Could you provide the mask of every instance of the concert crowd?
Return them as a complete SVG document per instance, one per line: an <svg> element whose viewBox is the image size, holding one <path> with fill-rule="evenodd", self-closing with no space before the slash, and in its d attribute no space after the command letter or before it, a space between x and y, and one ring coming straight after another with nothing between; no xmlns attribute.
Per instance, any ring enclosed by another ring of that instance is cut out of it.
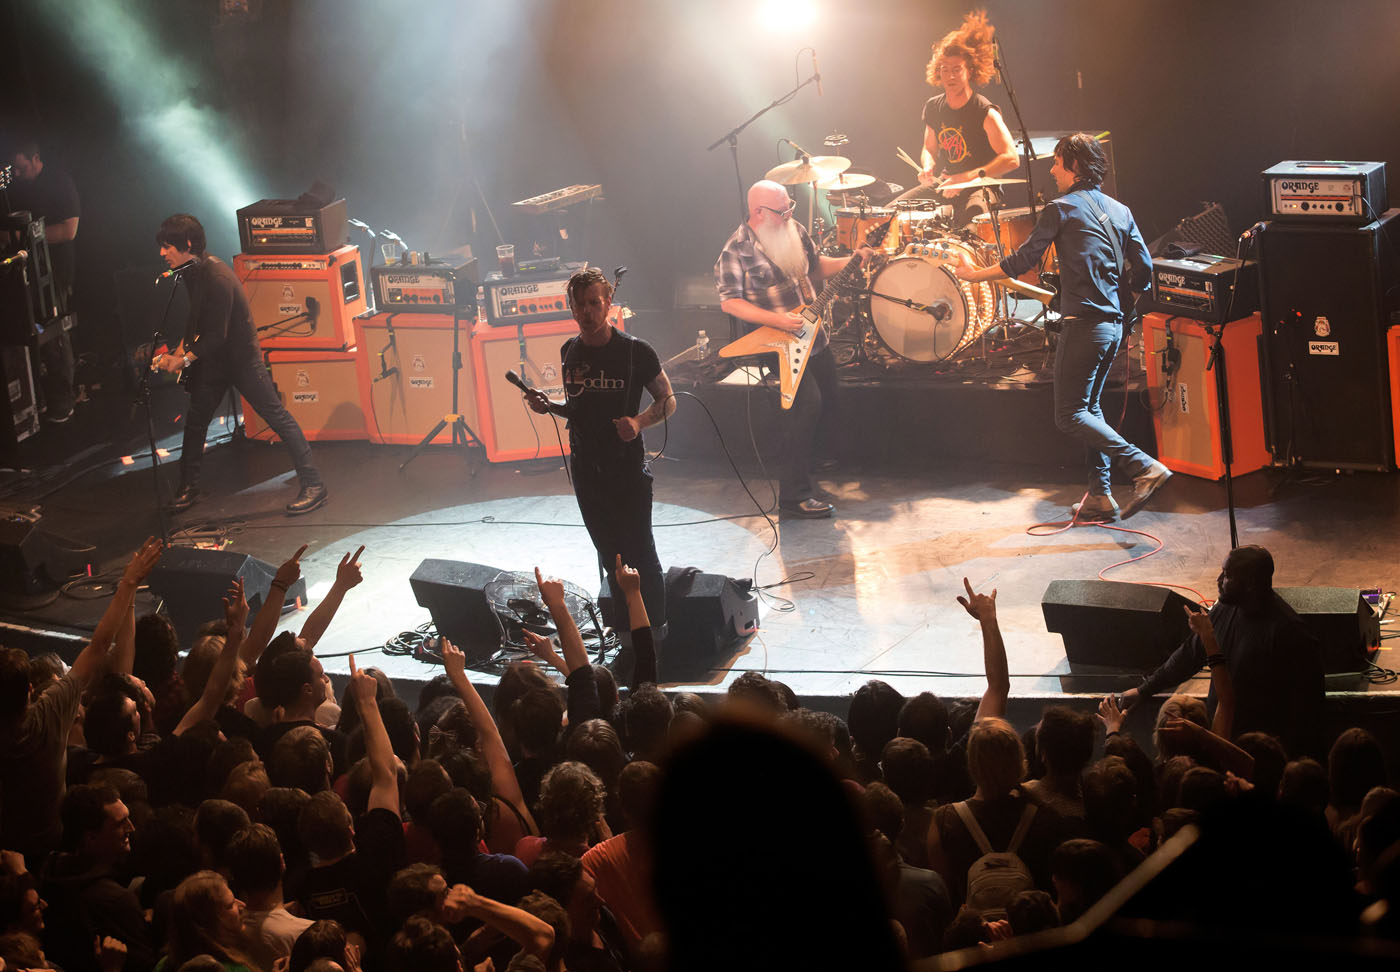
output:
<svg viewBox="0 0 1400 972"><path fill-rule="evenodd" d="M150 540L132 558L92 639L72 662L0 648L0 956L6 968L101 972L439 972L478 970L896 969L955 948L998 950L1109 910L1233 934L1301 934L1357 944L1395 939L1400 807L1378 738L1358 727L1324 739L1317 715L1295 705L1290 718L1313 723L1262 729L1246 671L1219 662L1233 652L1203 611L1190 619L1211 666L1213 712L1197 696L1173 695L1160 705L1151 734L1130 732L1119 704L1140 705L1151 690L1102 699L1097 717L1064 705L1047 706L1033 725L1006 721L1010 682L993 592L968 591L947 609L966 612L982 640L987 688L979 700L905 696L883 681L868 681L851 696L846 718L803 707L788 686L751 670L732 680L722 700L657 687L655 647L636 570L616 564L635 656L620 677L591 663L556 580L537 578L558 638L528 637L534 660L511 663L486 704L455 645L438 642L443 667L409 706L383 672L351 662L350 682L337 700L318 658L354 649L321 640L337 609L361 579L360 551L343 557L330 591L295 631L280 631L282 596L300 577L299 550L280 566L264 604L253 615L237 580L191 644L181 644L164 615L135 616L134 597L163 551Z"/></svg>

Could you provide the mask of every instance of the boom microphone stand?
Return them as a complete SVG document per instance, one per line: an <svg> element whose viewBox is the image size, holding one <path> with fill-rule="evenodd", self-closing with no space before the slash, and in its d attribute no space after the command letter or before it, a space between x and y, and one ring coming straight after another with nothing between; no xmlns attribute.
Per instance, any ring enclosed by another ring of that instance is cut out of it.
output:
<svg viewBox="0 0 1400 972"><path fill-rule="evenodd" d="M459 409L459 372L463 368L459 342L461 319L461 308L453 312L452 378L451 411L443 416L415 447L409 456L399 467L401 473L445 428L451 427L451 441L454 446L460 446L472 477L477 474L477 466L472 460L472 447L481 447L482 440L466 422Z"/></svg>
<svg viewBox="0 0 1400 972"><path fill-rule="evenodd" d="M820 82L820 75L814 70L812 75L778 98L771 102L738 126L709 145L705 151L711 151L727 142L730 147L737 182L740 222L744 222L748 217L746 198L746 189L744 185L738 158L738 136L750 125L772 109L788 102L806 85Z"/></svg>
<svg viewBox="0 0 1400 972"><path fill-rule="evenodd" d="M1033 167L1037 158L1033 144L1025 123L1016 98L1013 85L1007 73L999 42L993 42L994 66L1002 80L1024 144L1027 174L1027 187L1029 211L1032 227L1038 218L1036 198L1033 181Z"/></svg>

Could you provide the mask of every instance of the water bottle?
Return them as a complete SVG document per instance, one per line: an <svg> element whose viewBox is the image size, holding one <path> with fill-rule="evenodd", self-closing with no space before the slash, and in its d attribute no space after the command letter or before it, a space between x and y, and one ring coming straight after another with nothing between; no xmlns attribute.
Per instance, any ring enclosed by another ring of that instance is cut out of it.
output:
<svg viewBox="0 0 1400 972"><path fill-rule="evenodd" d="M698 352L698 360L704 360L708 357L708 353L709 340L706 331L702 329L698 331L696 345Z"/></svg>

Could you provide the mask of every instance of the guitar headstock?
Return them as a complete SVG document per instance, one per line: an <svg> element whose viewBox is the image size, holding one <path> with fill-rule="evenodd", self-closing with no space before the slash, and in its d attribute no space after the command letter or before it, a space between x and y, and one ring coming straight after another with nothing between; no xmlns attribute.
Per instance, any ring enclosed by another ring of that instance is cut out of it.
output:
<svg viewBox="0 0 1400 972"><path fill-rule="evenodd" d="M873 227L867 234L864 241L865 245L878 249L888 233L890 228L896 220L897 215L884 222Z"/></svg>

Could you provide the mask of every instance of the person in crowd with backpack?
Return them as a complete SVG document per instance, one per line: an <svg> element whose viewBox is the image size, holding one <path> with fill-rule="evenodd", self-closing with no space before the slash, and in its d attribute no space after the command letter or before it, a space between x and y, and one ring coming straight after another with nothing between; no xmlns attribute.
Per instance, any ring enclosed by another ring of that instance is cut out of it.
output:
<svg viewBox="0 0 1400 972"><path fill-rule="evenodd" d="M1065 836L1063 819L1051 809L1037 804L1019 787L1026 770L1025 753L1018 733L1002 718L983 718L973 725L967 740L969 769L977 789L971 799L937 808L930 832L930 866L942 876L958 902L965 902L985 918L1004 918L1006 908L1016 893L1033 888L1050 891L1049 855Z"/></svg>

